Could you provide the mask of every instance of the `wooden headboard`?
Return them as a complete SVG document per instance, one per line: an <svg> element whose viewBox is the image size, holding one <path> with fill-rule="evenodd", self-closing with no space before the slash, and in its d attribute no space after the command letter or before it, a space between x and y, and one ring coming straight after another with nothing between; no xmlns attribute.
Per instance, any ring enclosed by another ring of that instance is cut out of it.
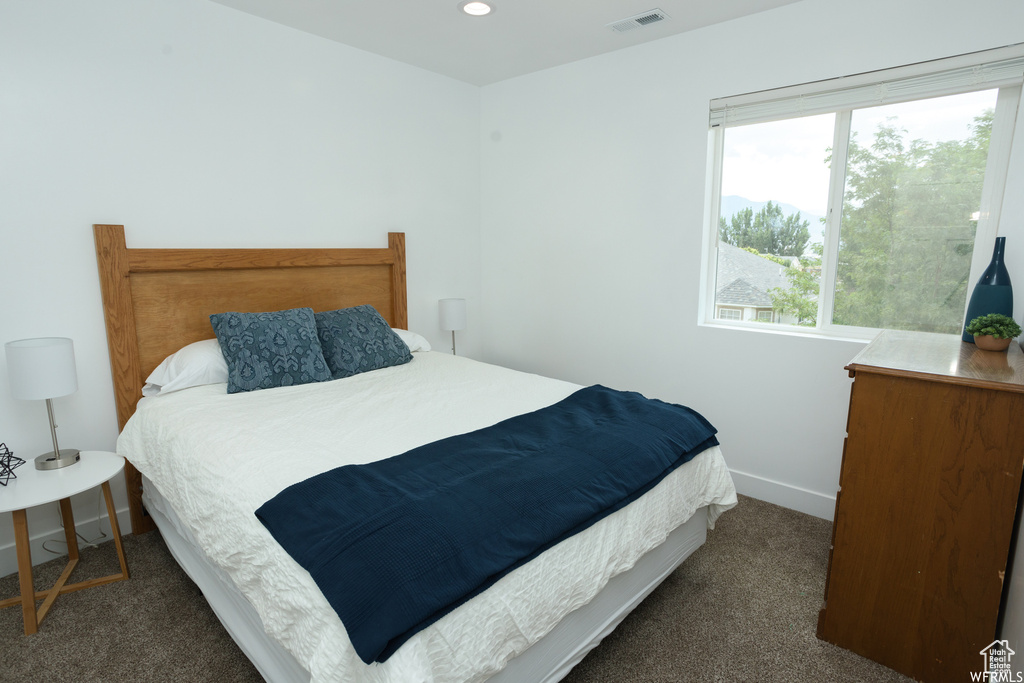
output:
<svg viewBox="0 0 1024 683"><path fill-rule="evenodd" d="M268 249L128 249L122 225L93 225L119 429L123 427L134 412L145 378L165 357L189 343L214 337L208 315L228 311L258 312L309 306L317 312L371 303L393 327L408 328L404 233L388 233L388 248ZM128 462L125 473L134 534L155 528L142 506L141 474Z"/></svg>

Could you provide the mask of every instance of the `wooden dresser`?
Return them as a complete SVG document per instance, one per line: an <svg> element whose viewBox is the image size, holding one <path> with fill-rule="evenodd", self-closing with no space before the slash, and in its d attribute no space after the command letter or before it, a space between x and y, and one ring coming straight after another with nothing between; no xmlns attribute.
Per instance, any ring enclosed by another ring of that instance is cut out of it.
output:
<svg viewBox="0 0 1024 683"><path fill-rule="evenodd" d="M1020 495L1024 445L1024 355L1014 342L1007 353L985 352L953 335L885 331L847 366L853 381L824 603L819 615L818 637L853 651L921 681L966 681L984 665L980 651L995 640L1004 580Z"/></svg>

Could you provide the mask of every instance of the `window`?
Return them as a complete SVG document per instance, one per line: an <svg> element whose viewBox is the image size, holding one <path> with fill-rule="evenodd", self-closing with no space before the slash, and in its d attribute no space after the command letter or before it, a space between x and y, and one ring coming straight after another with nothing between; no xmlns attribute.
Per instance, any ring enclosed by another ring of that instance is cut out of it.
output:
<svg viewBox="0 0 1024 683"><path fill-rule="evenodd" d="M968 294L991 256L1024 66L1024 47L1016 46L981 54L841 79L842 83L828 82L711 101L711 135L713 154L705 308L720 320L744 320L723 315L723 305L757 312L745 318L782 329L796 326L827 334L862 337L882 328L960 333Z"/></svg>
<svg viewBox="0 0 1024 683"><path fill-rule="evenodd" d="M742 309L719 308L717 318L724 320L742 320Z"/></svg>

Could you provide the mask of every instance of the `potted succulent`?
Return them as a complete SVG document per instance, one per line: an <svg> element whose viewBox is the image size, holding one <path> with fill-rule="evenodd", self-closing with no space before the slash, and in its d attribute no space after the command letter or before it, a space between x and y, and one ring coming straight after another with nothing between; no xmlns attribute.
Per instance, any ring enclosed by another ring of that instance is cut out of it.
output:
<svg viewBox="0 0 1024 683"><path fill-rule="evenodd" d="M973 318L966 327L966 332L974 336L974 342L980 349L995 351L1005 351L1013 338L1019 336L1022 332L1021 328L1015 320L1005 315L999 314L989 314Z"/></svg>

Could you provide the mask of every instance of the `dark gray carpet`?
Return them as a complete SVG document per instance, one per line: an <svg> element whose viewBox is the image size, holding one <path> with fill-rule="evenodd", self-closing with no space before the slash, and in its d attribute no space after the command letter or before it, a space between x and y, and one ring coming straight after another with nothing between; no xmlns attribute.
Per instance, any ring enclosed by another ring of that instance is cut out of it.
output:
<svg viewBox="0 0 1024 683"><path fill-rule="evenodd" d="M910 681L893 671L815 638L816 619L822 600L831 527L828 522L743 496L738 507L723 516L705 545L640 605L624 622L565 679L567 683L678 683L692 681ZM35 636L23 636L20 606L0 610L0 681L247 682L262 679L229 638L195 586L172 559L157 532L124 538L131 580L62 595L57 600ZM70 581L75 582L117 572L115 549L111 543L86 550ZM63 558L36 567L37 590L48 588L64 568ZM0 599L18 594L17 575L0 578Z"/></svg>

